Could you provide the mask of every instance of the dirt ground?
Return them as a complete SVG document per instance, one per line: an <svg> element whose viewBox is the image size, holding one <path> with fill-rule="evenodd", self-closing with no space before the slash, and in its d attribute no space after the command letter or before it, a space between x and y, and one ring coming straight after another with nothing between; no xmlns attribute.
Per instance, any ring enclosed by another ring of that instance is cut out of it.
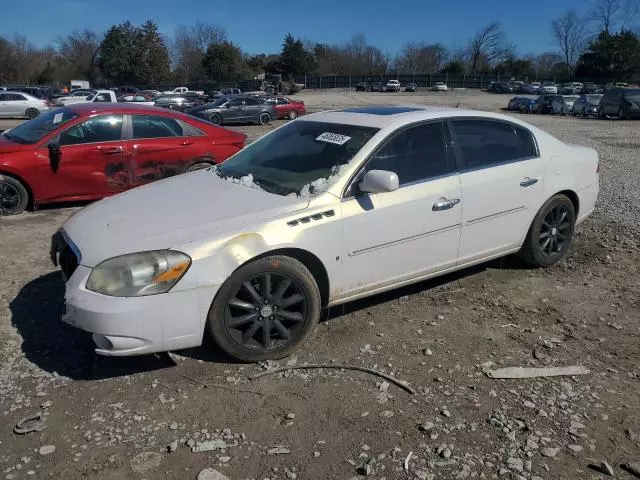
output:
<svg viewBox="0 0 640 480"><path fill-rule="evenodd" d="M4 268L0 280L0 469L5 479L262 479L443 479L492 478L542 480L612 478L594 468L606 460L617 479L635 478L621 469L620 464L640 461L640 239L638 221L640 122L595 121L532 115L526 119L568 141L592 146L601 153L602 193L596 213L579 228L566 261L546 270L527 269L511 257L327 311L311 340L290 359L258 365L240 365L221 355L210 342L198 349L144 357L119 359L96 357L90 337L60 322L64 286L48 257L49 238L78 206L46 209L0 220L0 255ZM503 107L508 97L469 92L444 94L365 94L344 92L306 92L300 96L310 109L377 103L459 104L489 110ZM571 366L587 367L589 374L571 377L507 380L489 379L487 369L511 366ZM376 369L409 383L415 394L369 374L345 370L300 370L249 380L254 375L274 367L309 363L344 364ZM22 436L12 432L18 420L44 411L46 429ZM267 127L238 127L255 140ZM191 447L207 440L212 451L193 452ZM225 476L200 471L211 468Z"/></svg>

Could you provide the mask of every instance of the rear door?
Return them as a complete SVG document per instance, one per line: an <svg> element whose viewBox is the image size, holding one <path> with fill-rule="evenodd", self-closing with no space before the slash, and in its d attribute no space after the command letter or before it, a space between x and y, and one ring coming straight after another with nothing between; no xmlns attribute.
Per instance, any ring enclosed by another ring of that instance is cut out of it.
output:
<svg viewBox="0 0 640 480"><path fill-rule="evenodd" d="M245 98L244 103L243 122L251 122L258 121L259 114L263 107L263 101L257 99L251 98Z"/></svg>
<svg viewBox="0 0 640 480"><path fill-rule="evenodd" d="M5 98L7 116L14 117L24 117L27 107L27 101L25 96L21 94L17 93L6 93Z"/></svg>
<svg viewBox="0 0 640 480"><path fill-rule="evenodd" d="M0 93L0 117L7 117L9 116L10 106L7 97L8 94L2 93Z"/></svg>
<svg viewBox="0 0 640 480"><path fill-rule="evenodd" d="M205 144L207 138L201 131L181 120L166 116L156 115L130 115L130 131L127 135L130 139L125 142L126 151L130 160L131 176L132 185L136 186L185 172L191 165L203 159L207 151Z"/></svg>
<svg viewBox="0 0 640 480"><path fill-rule="evenodd" d="M244 109L244 99L238 98L232 98L227 105L228 108L221 109L221 114L225 122L235 123L243 121L245 116Z"/></svg>
<svg viewBox="0 0 640 480"><path fill-rule="evenodd" d="M47 146L43 145L37 154L43 161L38 164L39 175L45 180L41 182L43 189L41 196L43 200L50 200L61 197L98 198L126 190L130 185L122 137L123 127L123 114L108 114L93 117L67 128L55 140L60 146L61 155L58 169L54 172L49 163Z"/></svg>
<svg viewBox="0 0 640 480"><path fill-rule="evenodd" d="M464 264L472 261L518 248L522 243L531 222L541 203L543 184L543 167L534 137L530 131L521 126L506 121L480 118L466 118L450 120L455 148L458 157L462 194L462 226L460 243L459 264Z"/></svg>

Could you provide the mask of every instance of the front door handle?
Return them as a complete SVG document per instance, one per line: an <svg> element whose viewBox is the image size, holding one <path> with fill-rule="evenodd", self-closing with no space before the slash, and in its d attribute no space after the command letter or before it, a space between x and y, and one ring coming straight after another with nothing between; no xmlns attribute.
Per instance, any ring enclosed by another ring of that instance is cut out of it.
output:
<svg viewBox="0 0 640 480"><path fill-rule="evenodd" d="M193 145L193 141L187 140L184 141L180 143L181 146L188 146Z"/></svg>
<svg viewBox="0 0 640 480"><path fill-rule="evenodd" d="M528 187L538 182L538 179L536 178L531 178L527 177L522 181L520 182L520 186L523 187Z"/></svg>
<svg viewBox="0 0 640 480"><path fill-rule="evenodd" d="M447 210L452 208L456 205L460 203L460 199L454 198L456 199L449 199L442 197L437 200L437 201L432 208L433 211L440 211Z"/></svg>
<svg viewBox="0 0 640 480"><path fill-rule="evenodd" d="M94 150L99 152L103 154L104 155L110 155L119 154L123 152L123 148L121 147L105 147L99 146L94 149Z"/></svg>

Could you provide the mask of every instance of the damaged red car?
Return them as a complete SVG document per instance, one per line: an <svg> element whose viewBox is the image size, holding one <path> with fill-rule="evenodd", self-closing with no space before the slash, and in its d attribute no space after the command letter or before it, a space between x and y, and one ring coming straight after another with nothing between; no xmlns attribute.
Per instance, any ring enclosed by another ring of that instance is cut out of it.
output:
<svg viewBox="0 0 640 480"><path fill-rule="evenodd" d="M132 104L110 104L98 105L92 103L74 105L54 110L0 134L0 216L20 213L26 208L54 202L96 200L157 180L220 163L244 147L247 136L171 110Z"/></svg>

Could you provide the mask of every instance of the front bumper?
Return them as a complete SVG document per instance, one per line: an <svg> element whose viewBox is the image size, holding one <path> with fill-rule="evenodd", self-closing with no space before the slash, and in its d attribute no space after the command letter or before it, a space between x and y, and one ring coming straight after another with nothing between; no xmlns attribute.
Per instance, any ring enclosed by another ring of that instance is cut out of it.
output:
<svg viewBox="0 0 640 480"><path fill-rule="evenodd" d="M96 344L96 353L109 356L128 356L188 348L201 345L208 311L217 290L215 286L141 297L113 297L86 290L85 285L91 272L90 268L79 265L66 283L65 310L62 320L68 324L93 334L93 339Z"/></svg>

